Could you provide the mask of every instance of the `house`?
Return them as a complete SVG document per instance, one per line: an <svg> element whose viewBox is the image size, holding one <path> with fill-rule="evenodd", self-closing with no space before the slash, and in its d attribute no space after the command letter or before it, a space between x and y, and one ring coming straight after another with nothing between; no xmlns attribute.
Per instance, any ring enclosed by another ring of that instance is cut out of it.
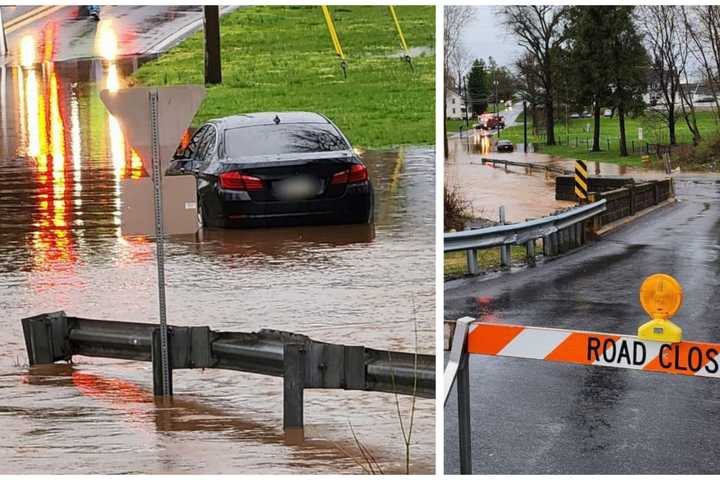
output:
<svg viewBox="0 0 720 480"><path fill-rule="evenodd" d="M448 88L446 90L446 118L451 119L465 119L466 111L466 106L464 98L459 93L452 89Z"/></svg>

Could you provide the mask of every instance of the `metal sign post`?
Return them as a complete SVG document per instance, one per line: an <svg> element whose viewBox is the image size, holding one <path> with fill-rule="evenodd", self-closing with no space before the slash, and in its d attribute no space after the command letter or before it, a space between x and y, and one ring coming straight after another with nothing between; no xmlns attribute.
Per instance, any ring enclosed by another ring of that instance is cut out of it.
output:
<svg viewBox="0 0 720 480"><path fill-rule="evenodd" d="M160 147L158 117L158 91L149 91L151 134L152 172L155 219L156 255L158 279L159 316L160 320L160 351L162 375L161 392L154 392L163 396L171 396L172 392L170 376L171 372L169 362L167 321L166 306L164 265L165 261L164 252L164 230L162 196L162 170L160 158Z"/></svg>
<svg viewBox="0 0 720 480"><path fill-rule="evenodd" d="M183 133L187 129L205 94L204 88L196 86L173 86L169 87L137 87L113 91L103 90L99 96L110 112L118 121L128 142L139 155L145 170L151 175L154 218L154 233L156 240L159 314L160 322L159 328L153 332L151 354L153 365L153 382L155 395L166 397L172 396L172 344L167 323L165 284L165 268L164 245L166 231L180 233L188 230L185 225L177 226L178 218L186 219L191 218L193 223L191 231L197 230L197 215L187 216L187 200L182 203L187 182L178 183L179 180L189 180L192 185L192 198L195 198L194 179L185 177L169 177L165 180L163 173L167 167ZM126 203L135 203L137 209L147 212L147 205L150 200L149 184L147 177L131 181L142 184L140 189L127 188L132 193L148 193L140 198L125 199ZM166 226L164 220L166 216L171 225ZM163 204L164 194L169 197L164 199L168 209ZM152 226L146 233L152 234Z"/></svg>

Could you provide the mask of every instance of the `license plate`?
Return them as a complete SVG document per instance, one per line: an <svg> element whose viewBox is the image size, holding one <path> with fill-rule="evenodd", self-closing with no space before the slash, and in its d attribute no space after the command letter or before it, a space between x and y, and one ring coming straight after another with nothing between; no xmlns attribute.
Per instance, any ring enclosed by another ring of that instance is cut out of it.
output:
<svg viewBox="0 0 720 480"><path fill-rule="evenodd" d="M321 182L314 178L305 176L299 176L280 181L274 182L273 186L273 190L277 198L285 200L301 200L311 198L322 193L322 187Z"/></svg>

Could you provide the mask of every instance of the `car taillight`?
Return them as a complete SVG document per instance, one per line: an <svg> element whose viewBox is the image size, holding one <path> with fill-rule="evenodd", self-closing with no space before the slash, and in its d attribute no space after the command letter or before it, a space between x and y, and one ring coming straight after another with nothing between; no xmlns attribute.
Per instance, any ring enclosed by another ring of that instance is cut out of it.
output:
<svg viewBox="0 0 720 480"><path fill-rule="evenodd" d="M253 191L262 190L263 188L263 183L261 179L253 176L246 175L238 171L223 172L219 176L219 181L221 188L229 190Z"/></svg>
<svg viewBox="0 0 720 480"><path fill-rule="evenodd" d="M368 175L367 168L361 164L353 164L350 169L339 172L333 175L331 183L334 184L356 183L363 182L368 180Z"/></svg>

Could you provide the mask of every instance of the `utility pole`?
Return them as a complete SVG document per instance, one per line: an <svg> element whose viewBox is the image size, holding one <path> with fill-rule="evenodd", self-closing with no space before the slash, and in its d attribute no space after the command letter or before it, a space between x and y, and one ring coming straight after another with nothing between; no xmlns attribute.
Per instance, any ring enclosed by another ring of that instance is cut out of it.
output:
<svg viewBox="0 0 720 480"><path fill-rule="evenodd" d="M204 13L204 43L205 47L204 66L205 84L222 84L221 55L220 36L219 13L219 6L207 5L203 7Z"/></svg>
<svg viewBox="0 0 720 480"><path fill-rule="evenodd" d="M500 138L500 126L498 114L498 81L496 75L496 67L493 71L494 96L494 105L495 117L497 133L497 137Z"/></svg>
<svg viewBox="0 0 720 480"><path fill-rule="evenodd" d="M527 153L528 149L527 148L527 143L528 139L527 134L527 103L524 99L523 102L523 114L524 120L523 118L524 132L524 153Z"/></svg>
<svg viewBox="0 0 720 480"><path fill-rule="evenodd" d="M465 79L464 82L465 105L465 117L466 129L469 128L469 124L468 109L469 107L468 100L467 79Z"/></svg>
<svg viewBox="0 0 720 480"><path fill-rule="evenodd" d="M7 54L7 43L4 24L3 21L1 7L0 9L0 56L5 57Z"/></svg>

